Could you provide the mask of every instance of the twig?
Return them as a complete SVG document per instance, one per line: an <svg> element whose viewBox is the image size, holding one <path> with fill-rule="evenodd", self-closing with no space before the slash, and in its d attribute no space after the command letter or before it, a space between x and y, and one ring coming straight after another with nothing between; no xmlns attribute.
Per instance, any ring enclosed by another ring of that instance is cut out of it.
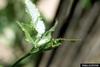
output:
<svg viewBox="0 0 100 67"><path fill-rule="evenodd" d="M33 55L30 53L28 53L22 57L14 63L11 67L16 67L16 65L20 63L23 59L28 58L26 57Z"/></svg>

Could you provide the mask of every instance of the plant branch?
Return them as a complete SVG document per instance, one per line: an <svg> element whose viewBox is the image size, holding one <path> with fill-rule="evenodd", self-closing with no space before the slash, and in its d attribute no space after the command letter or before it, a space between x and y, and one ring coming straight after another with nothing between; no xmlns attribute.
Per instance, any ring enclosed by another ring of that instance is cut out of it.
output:
<svg viewBox="0 0 100 67"><path fill-rule="evenodd" d="M14 63L11 67L16 67L16 65L20 63L23 59L28 58L26 57L33 55L30 53L28 53L22 57Z"/></svg>

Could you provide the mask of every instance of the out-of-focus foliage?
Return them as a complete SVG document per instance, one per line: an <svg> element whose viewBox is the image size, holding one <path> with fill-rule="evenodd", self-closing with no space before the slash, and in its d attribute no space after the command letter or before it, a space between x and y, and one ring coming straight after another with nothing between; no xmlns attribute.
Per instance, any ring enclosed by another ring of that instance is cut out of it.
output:
<svg viewBox="0 0 100 67"><path fill-rule="evenodd" d="M83 7L86 9L90 8L92 5L91 0L81 0Z"/></svg>
<svg viewBox="0 0 100 67"><path fill-rule="evenodd" d="M1 64L0 67L3 67Z"/></svg>
<svg viewBox="0 0 100 67"><path fill-rule="evenodd" d="M0 63L6 66L7 65L12 64L12 62L16 60L16 59L20 57L20 55L22 55L26 53L27 52L29 52L26 50L28 50L32 47L30 46L26 46L26 45L27 43L22 39L24 39L23 35L24 36L20 29L19 28L18 23L17 25L16 20L20 20L21 21L26 22L30 20L29 17L25 12L24 5L22 1L24 0L4 0L8 2L4 8L0 9L0 45L2 45L6 46L3 48L0 46L0 50L2 48L4 50L0 55ZM29 28L28 32L30 30ZM26 49L25 49L26 47L28 48ZM7 49L7 50L4 49L8 48ZM33 58L32 62L34 60ZM25 46L23 46L24 44ZM30 60L29 58L28 60ZM1 1L3 0L0 0ZM10 59L11 58L13 59Z"/></svg>

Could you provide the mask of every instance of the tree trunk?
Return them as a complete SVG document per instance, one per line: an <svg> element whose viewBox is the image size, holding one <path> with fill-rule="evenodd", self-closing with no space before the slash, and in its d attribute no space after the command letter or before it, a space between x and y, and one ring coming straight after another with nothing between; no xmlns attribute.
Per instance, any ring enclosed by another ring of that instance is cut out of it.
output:
<svg viewBox="0 0 100 67"><path fill-rule="evenodd" d="M91 6L86 9L86 6L82 5L82 0L61 0L61 1L56 17L56 19L59 23L57 27L55 32L54 33L54 37L64 37L66 39L78 39L80 40L72 41L64 41L62 45L62 46L59 47L53 50L48 51L43 53L42 59L41 59L39 64L38 67L79 67L81 63L100 63L100 56L99 58L100 54L99 50L100 48L100 1L97 1L93 2Z"/></svg>

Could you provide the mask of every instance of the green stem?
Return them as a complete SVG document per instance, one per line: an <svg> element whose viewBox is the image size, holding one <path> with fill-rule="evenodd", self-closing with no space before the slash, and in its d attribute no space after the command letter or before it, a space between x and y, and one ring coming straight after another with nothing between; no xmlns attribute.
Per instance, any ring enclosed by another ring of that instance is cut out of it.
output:
<svg viewBox="0 0 100 67"><path fill-rule="evenodd" d="M22 60L31 55L33 54L30 53L28 53L22 57L14 63L11 67L16 67L16 65L20 63Z"/></svg>

